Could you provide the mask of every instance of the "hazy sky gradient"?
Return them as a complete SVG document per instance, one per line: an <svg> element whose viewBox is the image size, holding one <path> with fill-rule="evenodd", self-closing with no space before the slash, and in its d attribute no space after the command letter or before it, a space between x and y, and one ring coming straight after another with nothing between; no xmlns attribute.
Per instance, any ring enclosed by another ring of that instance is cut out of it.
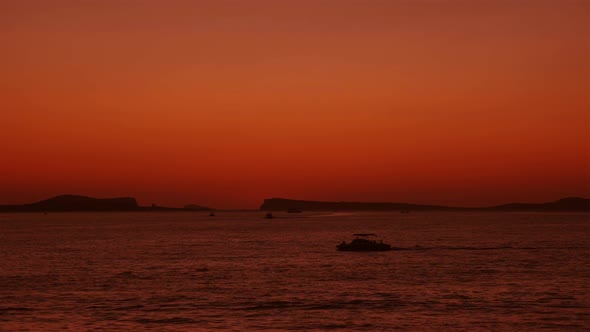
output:
<svg viewBox="0 0 590 332"><path fill-rule="evenodd" d="M0 127L0 147L4 155L0 166L0 203L22 203L64 193L77 193L95 196L135 196L143 203L178 205L193 203L228 208L257 207L263 198L276 196L306 199L407 202L464 205L488 205L511 201L544 201L566 196L590 196L590 1L563 0L545 1L342 1L13 1L0 2Z"/></svg>

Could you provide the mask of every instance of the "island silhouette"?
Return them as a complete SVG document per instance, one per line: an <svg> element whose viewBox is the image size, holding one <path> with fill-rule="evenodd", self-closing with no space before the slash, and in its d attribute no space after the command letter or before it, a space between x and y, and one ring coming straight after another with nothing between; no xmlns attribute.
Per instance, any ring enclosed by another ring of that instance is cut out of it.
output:
<svg viewBox="0 0 590 332"><path fill-rule="evenodd" d="M404 212L413 211L464 211L468 210L485 211L586 211L590 212L590 199L575 197L568 197L551 202L543 203L510 203L496 206L486 207L456 207L436 205L426 205L403 203L375 202L331 202L319 201L297 200L281 198L275 198L265 199L263 204L260 206L260 210L269 211L286 211L291 210L314 211L400 211Z"/></svg>
<svg viewBox="0 0 590 332"><path fill-rule="evenodd" d="M61 195L41 201L28 204L16 205L0 205L0 212L65 212L88 211L95 212L106 211L178 211L192 211L211 210L210 208L194 205L188 205L184 208L163 207L153 204L150 206L140 206L135 198L131 197L107 198L96 198L79 195Z"/></svg>

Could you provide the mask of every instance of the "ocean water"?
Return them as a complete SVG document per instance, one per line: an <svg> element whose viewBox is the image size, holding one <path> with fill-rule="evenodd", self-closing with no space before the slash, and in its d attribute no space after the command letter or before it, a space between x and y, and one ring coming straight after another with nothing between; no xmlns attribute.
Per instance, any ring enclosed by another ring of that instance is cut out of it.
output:
<svg viewBox="0 0 590 332"><path fill-rule="evenodd" d="M188 213L94 213L0 214L0 331L125 331L276 330L523 331L590 331L590 213L325 213L281 214L285 218L266 220L261 212L234 213L220 212L213 218L202 212ZM384 252L337 252L334 246L358 232L378 233L385 242L406 250Z"/></svg>

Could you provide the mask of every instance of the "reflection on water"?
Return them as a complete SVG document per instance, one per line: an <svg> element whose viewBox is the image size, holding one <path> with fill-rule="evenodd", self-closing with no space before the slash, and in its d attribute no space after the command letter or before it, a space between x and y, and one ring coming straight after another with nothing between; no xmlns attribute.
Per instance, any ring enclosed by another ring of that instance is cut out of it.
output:
<svg viewBox="0 0 590 332"><path fill-rule="evenodd" d="M196 213L6 214L0 217L0 330L60 331L65 330L142 330L173 331L217 329L255 330L310 329L439 331L443 329L527 331L544 330L590 331L590 214L486 213L379 213L301 214L306 218L264 219L262 213L218 213L214 220L205 213ZM399 250L387 252L337 252L334 246L357 232L377 233Z"/></svg>

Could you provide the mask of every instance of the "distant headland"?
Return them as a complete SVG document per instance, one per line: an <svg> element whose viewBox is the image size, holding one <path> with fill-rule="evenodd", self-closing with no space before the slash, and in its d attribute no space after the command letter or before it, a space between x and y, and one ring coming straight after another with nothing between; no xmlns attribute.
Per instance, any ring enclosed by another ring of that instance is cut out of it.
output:
<svg viewBox="0 0 590 332"><path fill-rule="evenodd" d="M113 211L117 211L121 212L128 211L190 211L211 210L208 208L195 205L188 205L184 208L179 208L163 207L154 205L150 206L139 206L135 198L131 197L109 198L95 198L78 195L62 195L30 204L14 205L0 205L0 212L79 212L83 211L96 212L102 211L106 212Z"/></svg>
<svg viewBox="0 0 590 332"><path fill-rule="evenodd" d="M497 206L468 208L466 207L455 207L435 205L425 205L402 203L374 202L330 202L316 201L296 200L280 198L275 198L265 199L263 204L261 205L260 210L271 211L292 210L315 211L466 211L470 210L483 211L583 211L590 212L590 199L575 197L568 197L553 202L541 203L510 203Z"/></svg>

